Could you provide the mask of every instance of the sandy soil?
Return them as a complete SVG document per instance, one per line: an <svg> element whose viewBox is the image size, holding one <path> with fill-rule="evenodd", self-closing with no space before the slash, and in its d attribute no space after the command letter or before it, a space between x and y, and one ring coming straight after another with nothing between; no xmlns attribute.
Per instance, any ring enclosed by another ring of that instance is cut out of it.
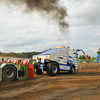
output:
<svg viewBox="0 0 100 100"><path fill-rule="evenodd" d="M78 71L80 72L73 74L69 74L66 72L61 72L59 75L50 77L45 73L42 75L35 75L35 77L34 79L30 79L21 81L16 80L11 82L1 82L0 85L0 100L100 100L100 71L80 70Z"/></svg>

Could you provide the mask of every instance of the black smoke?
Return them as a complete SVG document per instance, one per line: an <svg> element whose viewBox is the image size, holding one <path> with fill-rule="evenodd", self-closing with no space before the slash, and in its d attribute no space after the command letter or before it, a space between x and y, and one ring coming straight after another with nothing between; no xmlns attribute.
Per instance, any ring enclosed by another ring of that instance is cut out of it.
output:
<svg viewBox="0 0 100 100"><path fill-rule="evenodd" d="M60 29L64 29L68 28L68 24L65 19L67 16L68 16L66 7L62 6L60 0L2 0L2 2L6 2L6 4L10 5L8 4L19 6L17 5L22 5L22 8L24 4L26 8L27 13L28 12L32 12L30 11L34 12L32 11L37 11L41 13L44 13L50 16L49 18L50 18L55 21L56 21L60 28Z"/></svg>

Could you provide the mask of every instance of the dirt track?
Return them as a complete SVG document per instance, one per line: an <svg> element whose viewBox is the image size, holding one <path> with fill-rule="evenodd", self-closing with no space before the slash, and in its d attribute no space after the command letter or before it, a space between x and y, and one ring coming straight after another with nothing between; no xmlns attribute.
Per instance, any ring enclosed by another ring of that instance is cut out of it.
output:
<svg viewBox="0 0 100 100"><path fill-rule="evenodd" d="M42 75L35 75L35 77L36 78L22 81L16 81L18 80L11 82L1 82L0 85L0 100L100 100L100 71L84 71L80 70L79 72L72 75L73 74L69 74L66 72L62 72L57 76L53 76L51 77L46 74L46 73Z"/></svg>

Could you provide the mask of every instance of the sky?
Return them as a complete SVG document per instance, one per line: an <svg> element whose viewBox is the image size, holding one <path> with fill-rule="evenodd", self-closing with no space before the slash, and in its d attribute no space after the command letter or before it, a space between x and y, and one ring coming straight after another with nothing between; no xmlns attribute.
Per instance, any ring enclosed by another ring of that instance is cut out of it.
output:
<svg viewBox="0 0 100 100"><path fill-rule="evenodd" d="M61 33L56 23L56 22L47 19L39 13L35 11L30 13L23 13L23 7L20 7L18 8L14 6L12 7L9 6L9 7L4 4L3 4L2 0L0 2L0 51L3 52L27 52L38 51L40 52L52 47L59 46L64 46L76 49L83 49L87 55L93 56L96 57L97 55L97 51L99 50L100 46L100 0L60 0L60 3L67 8L68 15L66 18L67 23L68 21L69 26L67 30L66 29L66 34ZM82 52L78 53L82 55Z"/></svg>

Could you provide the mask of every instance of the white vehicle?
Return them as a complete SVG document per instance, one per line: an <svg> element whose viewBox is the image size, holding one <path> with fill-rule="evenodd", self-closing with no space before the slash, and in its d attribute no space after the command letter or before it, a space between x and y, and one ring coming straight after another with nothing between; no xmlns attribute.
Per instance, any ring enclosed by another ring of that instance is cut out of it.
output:
<svg viewBox="0 0 100 100"><path fill-rule="evenodd" d="M76 70L77 72L78 70L78 57L77 50L72 49L66 48L63 46L62 46L58 48L53 47L55 48L49 49L37 55L33 55L33 59L37 62L34 64L35 74L42 74L45 70L47 73L47 74L51 76L51 75L53 76L57 75L60 71L69 71L69 73L74 74Z"/></svg>

